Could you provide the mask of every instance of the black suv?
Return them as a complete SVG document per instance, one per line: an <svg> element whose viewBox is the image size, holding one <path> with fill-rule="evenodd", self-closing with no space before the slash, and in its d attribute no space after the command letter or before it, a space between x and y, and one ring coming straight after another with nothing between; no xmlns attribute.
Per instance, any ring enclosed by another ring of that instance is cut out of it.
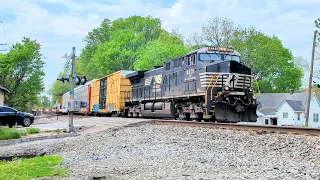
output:
<svg viewBox="0 0 320 180"><path fill-rule="evenodd" d="M0 106L0 125L7 125L10 127L11 127L17 124L18 125L22 125L23 127L27 127L31 125L34 121L34 117L32 114L23 112L20 112L17 110L7 106Z"/></svg>

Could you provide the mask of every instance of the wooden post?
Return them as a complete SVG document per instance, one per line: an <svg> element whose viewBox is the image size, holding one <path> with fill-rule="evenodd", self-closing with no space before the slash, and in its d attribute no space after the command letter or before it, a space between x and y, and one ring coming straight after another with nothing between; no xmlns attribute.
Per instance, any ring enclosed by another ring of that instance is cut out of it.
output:
<svg viewBox="0 0 320 180"><path fill-rule="evenodd" d="M305 126L308 127L309 118L310 108L311 95L312 83L313 72L314 60L315 47L316 43L315 40L316 42L316 37L317 31L315 31L314 34L313 44L312 53L311 66L310 71L309 82L308 97L307 104L306 119Z"/></svg>

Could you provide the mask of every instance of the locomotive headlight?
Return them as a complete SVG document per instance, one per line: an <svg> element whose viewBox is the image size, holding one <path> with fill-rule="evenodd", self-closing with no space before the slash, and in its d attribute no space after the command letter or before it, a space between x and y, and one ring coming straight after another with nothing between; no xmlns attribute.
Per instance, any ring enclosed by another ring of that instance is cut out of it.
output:
<svg viewBox="0 0 320 180"><path fill-rule="evenodd" d="M247 89L251 92L252 92L252 88L250 87Z"/></svg>
<svg viewBox="0 0 320 180"><path fill-rule="evenodd" d="M224 89L227 91L231 90L230 89L227 85Z"/></svg>

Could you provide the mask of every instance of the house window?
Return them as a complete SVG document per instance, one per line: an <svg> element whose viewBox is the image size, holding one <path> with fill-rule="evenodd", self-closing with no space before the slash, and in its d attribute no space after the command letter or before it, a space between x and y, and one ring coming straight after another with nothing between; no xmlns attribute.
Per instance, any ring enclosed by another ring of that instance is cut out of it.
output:
<svg viewBox="0 0 320 180"><path fill-rule="evenodd" d="M288 113L286 112L283 113L283 118L288 118Z"/></svg>
<svg viewBox="0 0 320 180"><path fill-rule="evenodd" d="M314 113L313 116L313 121L315 122L319 122L319 118L318 113Z"/></svg>
<svg viewBox="0 0 320 180"><path fill-rule="evenodd" d="M298 115L297 120L300 121L300 113L298 113Z"/></svg>
<svg viewBox="0 0 320 180"><path fill-rule="evenodd" d="M269 120L267 119L265 119L265 125L269 125Z"/></svg>

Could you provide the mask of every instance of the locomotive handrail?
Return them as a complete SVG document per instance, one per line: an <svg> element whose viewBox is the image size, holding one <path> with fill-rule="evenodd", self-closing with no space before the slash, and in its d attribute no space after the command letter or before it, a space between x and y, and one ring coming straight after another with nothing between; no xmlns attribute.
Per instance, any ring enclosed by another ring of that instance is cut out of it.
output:
<svg viewBox="0 0 320 180"><path fill-rule="evenodd" d="M210 95L211 101L213 100L212 97L213 89L216 84L217 84L219 77L217 74L216 78L216 82L212 85L211 90L211 97Z"/></svg>
<svg viewBox="0 0 320 180"><path fill-rule="evenodd" d="M257 85L258 91L258 96L260 97L261 94L259 86L258 81L255 81ZM254 79L257 79L255 77L254 75Z"/></svg>
<svg viewBox="0 0 320 180"><path fill-rule="evenodd" d="M216 81L213 86L215 86L219 78L218 79L219 75L213 75L211 79L210 80L209 85L207 86L205 99L205 103L207 103L207 96L208 90L211 84L213 79L215 78L213 77L216 77ZM212 99L212 87L211 89L211 101Z"/></svg>

